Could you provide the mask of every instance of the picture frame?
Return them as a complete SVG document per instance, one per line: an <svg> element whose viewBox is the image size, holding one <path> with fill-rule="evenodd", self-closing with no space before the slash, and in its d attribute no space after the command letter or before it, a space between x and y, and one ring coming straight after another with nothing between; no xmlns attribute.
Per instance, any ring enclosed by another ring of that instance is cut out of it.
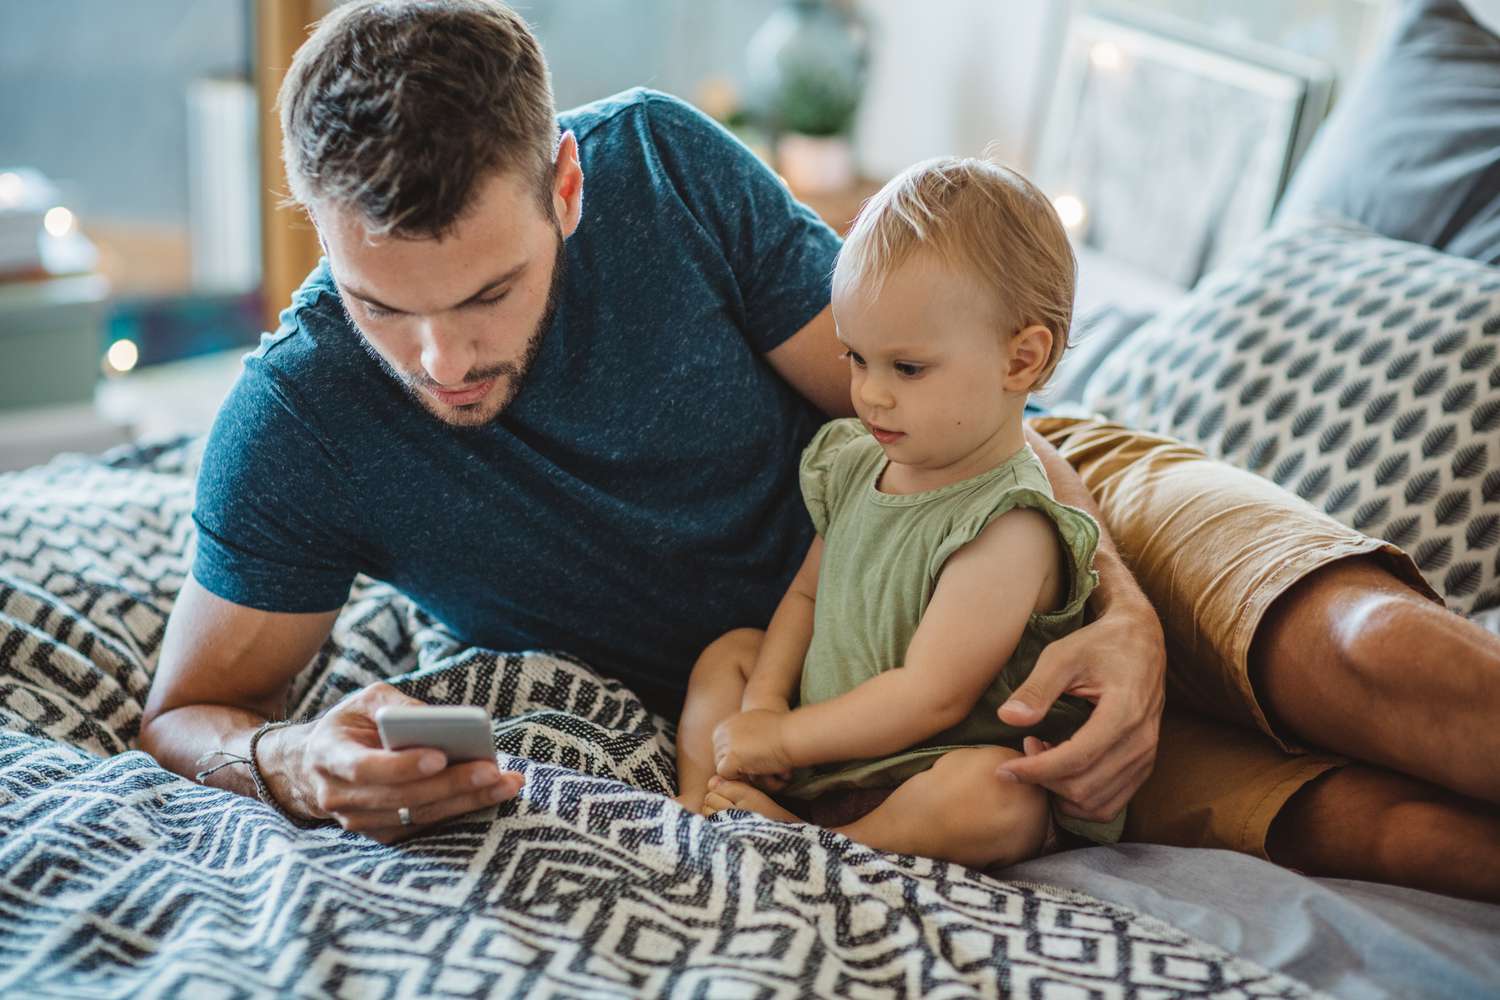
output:
<svg viewBox="0 0 1500 1000"><path fill-rule="evenodd" d="M1332 70L1316 60L1247 43L1227 43L1188 26L1109 14L1074 16L1066 30L1055 85L1049 99L1036 176L1057 205L1077 244L1184 289L1266 227L1296 163L1327 111L1332 89Z"/></svg>

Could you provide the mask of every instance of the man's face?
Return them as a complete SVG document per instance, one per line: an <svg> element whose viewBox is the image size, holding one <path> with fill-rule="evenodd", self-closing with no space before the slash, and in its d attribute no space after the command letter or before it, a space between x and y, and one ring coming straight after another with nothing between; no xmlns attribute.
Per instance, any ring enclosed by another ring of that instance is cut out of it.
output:
<svg viewBox="0 0 1500 1000"><path fill-rule="evenodd" d="M337 287L349 318L362 334L367 350L433 416L452 426L479 426L496 418L517 394L552 319L564 278L564 226L569 234L577 227L577 191L566 190L554 200L554 214L542 210L529 180L509 171L496 173L480 183L473 205L453 231L441 239L370 238L358 213L323 204L315 213ZM576 174L576 149L569 136L559 157L572 153L571 166Z"/></svg>

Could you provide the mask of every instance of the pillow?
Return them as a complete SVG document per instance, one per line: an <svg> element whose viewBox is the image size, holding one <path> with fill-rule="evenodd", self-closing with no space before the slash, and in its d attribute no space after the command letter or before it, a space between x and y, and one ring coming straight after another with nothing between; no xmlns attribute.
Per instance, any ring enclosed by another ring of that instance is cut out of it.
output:
<svg viewBox="0 0 1500 1000"><path fill-rule="evenodd" d="M1047 384L1033 396L1036 404L1049 410L1056 410L1063 405L1081 403L1084 388L1089 378L1108 356L1153 314L1149 312L1132 311L1113 305L1092 310L1074 323L1063 355Z"/></svg>
<svg viewBox="0 0 1500 1000"><path fill-rule="evenodd" d="M1500 38L1479 24L1458 0L1408 0L1395 15L1393 28L1384 45L1348 93L1342 96L1295 174L1277 214L1280 221L1322 212L1342 216L1387 236L1431 246L1461 256L1500 265Z"/></svg>
<svg viewBox="0 0 1500 1000"><path fill-rule="evenodd" d="M1408 550L1429 582L1455 610L1470 614L1500 605L1500 270L1383 237L1351 224L1320 221L1270 231L1227 266L1209 275L1178 305L1144 326L1099 368L1084 390L1084 404L1130 426L1180 438L1226 461L1266 476L1358 531L1384 538Z"/></svg>

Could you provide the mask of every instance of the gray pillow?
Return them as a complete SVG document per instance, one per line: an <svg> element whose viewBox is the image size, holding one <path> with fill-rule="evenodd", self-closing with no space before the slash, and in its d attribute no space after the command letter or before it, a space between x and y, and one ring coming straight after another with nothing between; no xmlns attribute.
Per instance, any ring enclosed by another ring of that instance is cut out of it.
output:
<svg viewBox="0 0 1500 1000"><path fill-rule="evenodd" d="M1347 225L1324 222L1284 227L1267 235L1230 263L1205 277L1181 303L1139 329L1089 380L1084 404L1129 426L1186 440L1218 458L1271 479L1346 525L1405 547L1429 582L1456 612L1475 613L1500 606L1500 270Z"/></svg>
<svg viewBox="0 0 1500 1000"><path fill-rule="evenodd" d="M1353 220L1383 235L1438 248L1451 254L1500 265L1500 38L1479 24L1458 0L1407 0L1395 17L1392 32L1367 69L1338 103L1294 176L1278 211L1278 221L1324 212Z"/></svg>

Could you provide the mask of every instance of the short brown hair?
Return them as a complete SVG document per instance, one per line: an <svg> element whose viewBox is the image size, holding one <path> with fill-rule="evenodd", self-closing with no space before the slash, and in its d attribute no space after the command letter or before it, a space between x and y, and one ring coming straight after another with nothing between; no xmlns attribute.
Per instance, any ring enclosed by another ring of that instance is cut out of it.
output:
<svg viewBox="0 0 1500 1000"><path fill-rule="evenodd" d="M920 249L930 251L948 265L963 270L994 290L1009 334L1031 325L1045 326L1054 336L1048 362L1031 389L1040 389L1053 372L1066 346L1071 320L1076 278L1076 260L1064 227L1047 196L1022 174L990 160L974 158L939 158L916 164L894 178L864 204L840 252L834 275L835 288L870 282L876 287Z"/></svg>
<svg viewBox="0 0 1500 1000"><path fill-rule="evenodd" d="M557 128L550 76L539 45L521 16L497 0L358 0L333 9L296 53L278 95L283 139L283 156L292 198L307 209L324 200L360 211L371 233L413 237L442 236L462 217L481 178L498 169L515 170L534 183L545 214L552 215L550 192Z"/></svg>

